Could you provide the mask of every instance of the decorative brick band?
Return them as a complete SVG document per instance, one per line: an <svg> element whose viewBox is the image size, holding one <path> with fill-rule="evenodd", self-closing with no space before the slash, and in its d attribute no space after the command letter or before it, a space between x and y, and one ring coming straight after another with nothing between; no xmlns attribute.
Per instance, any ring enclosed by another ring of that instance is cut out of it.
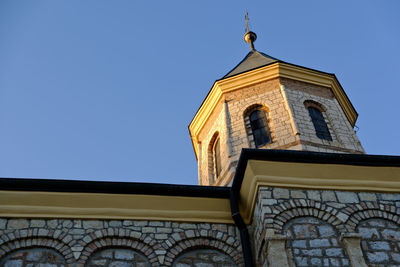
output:
<svg viewBox="0 0 400 267"><path fill-rule="evenodd" d="M73 253L69 246L59 240L50 237L42 236L34 236L34 235L26 237L20 237L22 236L17 237L17 233L13 238L9 233L7 236L10 240L6 242L3 242L0 246L0 259L1 259L14 252L21 249L25 249L41 247L47 248L53 250L57 252L63 256L67 264L71 264L74 260Z"/></svg>
<svg viewBox="0 0 400 267"><path fill-rule="evenodd" d="M215 249L231 257L234 262L240 266L243 262L242 256L240 252L240 242L231 236L226 233L214 230L204 230L188 230L181 232L172 234L166 241L163 245L163 247L167 252L165 256L165 262L164 262L166 266L171 266L175 259L182 254L190 250L199 249Z"/></svg>
<svg viewBox="0 0 400 267"><path fill-rule="evenodd" d="M343 211L349 214L349 218L346 223L347 227L350 231L354 231L361 221L373 218L379 218L389 220L397 224L400 224L400 209L393 205L387 204L379 204L376 202L363 202L348 207Z"/></svg>
<svg viewBox="0 0 400 267"><path fill-rule="evenodd" d="M208 238L195 238L191 239L187 239L177 242L174 246L169 249L165 257L165 266L171 266L175 259L176 259L181 255L189 251L197 249L214 249L219 251L225 254L231 258L238 266L243 266L243 261L242 256L236 248L230 245L225 242L219 240Z"/></svg>
<svg viewBox="0 0 400 267"><path fill-rule="evenodd" d="M83 240L79 241L80 245L84 247L77 262L78 262L78 267L83 266L86 262L93 254L102 249L119 247L132 249L146 256L152 266L159 266L159 264L155 250L161 247L156 241L145 234L139 232L126 229L116 228L109 228L92 232L91 234L84 237Z"/></svg>
<svg viewBox="0 0 400 267"><path fill-rule="evenodd" d="M312 200L299 199L295 199L282 203L278 205L271 206L271 213L266 213L264 216L264 223L265 229L274 229L276 234L282 234L284 225L294 218L307 216L310 217L314 217L326 222L334 226L339 232L343 232L345 226L342 224L347 220L348 216L334 208L325 204Z"/></svg>

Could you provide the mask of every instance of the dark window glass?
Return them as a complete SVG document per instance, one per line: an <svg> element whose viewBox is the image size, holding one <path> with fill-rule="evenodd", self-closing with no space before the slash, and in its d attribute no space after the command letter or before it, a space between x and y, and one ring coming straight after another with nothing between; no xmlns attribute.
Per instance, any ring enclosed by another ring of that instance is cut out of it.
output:
<svg viewBox="0 0 400 267"><path fill-rule="evenodd" d="M261 110L255 110L249 116L252 133L254 138L255 146L258 147L266 144L271 142L269 131L267 124L267 120L265 112Z"/></svg>
<svg viewBox="0 0 400 267"><path fill-rule="evenodd" d="M327 125L323 116L323 115L320 110L317 109L312 107L309 107L308 109L310 117L311 117L316 133L317 137L321 139L326 140L332 141L332 138Z"/></svg>
<svg viewBox="0 0 400 267"><path fill-rule="evenodd" d="M214 168L215 178L216 178L220 175L221 169L220 149L220 146L219 139L220 141L219 137L215 142L213 149L213 160Z"/></svg>

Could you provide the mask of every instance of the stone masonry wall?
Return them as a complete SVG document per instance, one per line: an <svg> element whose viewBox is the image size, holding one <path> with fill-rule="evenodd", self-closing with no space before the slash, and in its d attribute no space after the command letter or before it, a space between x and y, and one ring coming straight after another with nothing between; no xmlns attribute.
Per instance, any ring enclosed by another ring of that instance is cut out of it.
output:
<svg viewBox="0 0 400 267"><path fill-rule="evenodd" d="M220 153L222 170L219 179L226 175L229 167L230 161L230 157L228 136L228 132L226 124L226 120L225 111L224 107L223 102L220 102L217 107L214 111L211 117L200 134L199 141L201 142L199 151L200 155L198 160L199 164L199 185L210 185L215 183L215 178L210 170L212 163L210 160L211 155L209 147L213 137L217 132L220 139Z"/></svg>
<svg viewBox="0 0 400 267"><path fill-rule="evenodd" d="M184 254L178 258L174 264L174 267L190 267L194 266L205 267L232 267L237 266L230 258L223 254L217 251L213 250L198 250L196 251L191 251Z"/></svg>
<svg viewBox="0 0 400 267"><path fill-rule="evenodd" d="M272 244L283 241L286 248L285 255L294 266L347 266L357 258L353 255L359 253L365 266L400 266L400 194L396 194L318 190L299 190L280 188L261 187L259 191L251 229L254 237L254 253L258 266L268 266L268 261L274 256L269 253ZM360 266L356 264L352 266Z"/></svg>
<svg viewBox="0 0 400 267"><path fill-rule="evenodd" d="M339 236L336 230L330 225L322 221L312 217L301 217L292 220L286 226L284 231L287 237L287 243L288 253L291 257L297 266L350 266L348 257L343 249L340 245Z"/></svg>
<svg viewBox="0 0 400 267"><path fill-rule="evenodd" d="M374 218L363 221L358 225L357 229L362 237L361 245L367 265L373 267L394 265L396 266L400 265L400 225L390 221L381 219Z"/></svg>
<svg viewBox="0 0 400 267"><path fill-rule="evenodd" d="M290 105L293 112L294 120L298 129L303 146L303 150L322 152L365 153L359 140L336 99L330 89L323 87L283 78L282 77L281 82L285 87L285 91ZM333 140L331 141L319 139L315 134L315 130L308 112L303 102L312 100L320 104L326 109L323 113Z"/></svg>
<svg viewBox="0 0 400 267"><path fill-rule="evenodd" d="M239 233L234 225L203 223L189 223L150 221L112 220L80 220L58 219L30 219L0 218L0 266L15 267L29 266L50 267L73 266L135 266L172 266L176 259L190 251L205 256L194 260L199 263L213 261L228 261L235 264L231 266L243 266L243 261ZM214 252L211 256L207 256L202 250ZM216 257L216 255L224 256L226 258Z"/></svg>
<svg viewBox="0 0 400 267"><path fill-rule="evenodd" d="M288 148L301 150L301 146L295 142L300 140L295 136L290 120L291 120L281 92L279 79L274 79L268 81L256 84L231 92L225 94L225 99L220 102L207 122L199 136L201 156L199 158L199 180L201 185L208 184L210 180L209 173L209 146L214 133L219 132L221 141L222 176L233 175L232 171L236 165L238 159L242 148L254 147L254 143L249 140L246 130L244 118L244 113L247 108L256 105L263 105L268 112L269 125L273 138L273 142L262 147L272 149L284 149ZM216 185L227 185L224 180L222 183L217 181ZM223 176L222 180L227 179ZM226 173L231 170L231 173Z"/></svg>
<svg viewBox="0 0 400 267"><path fill-rule="evenodd" d="M199 181L201 185L228 185L232 177L242 148L254 148L254 142L246 129L244 113L253 106L261 106L268 112L268 122L273 142L258 148L275 149L285 149L315 151L320 152L365 153L353 129L347 119L341 107L335 98L331 90L327 88L284 78L277 78L271 80L251 85L225 94L221 101L213 112L199 135ZM323 107L325 119L333 140L323 140L317 137L314 126L304 103L308 101ZM221 176L214 182L209 172L211 167L209 146L216 131L220 137L222 169Z"/></svg>

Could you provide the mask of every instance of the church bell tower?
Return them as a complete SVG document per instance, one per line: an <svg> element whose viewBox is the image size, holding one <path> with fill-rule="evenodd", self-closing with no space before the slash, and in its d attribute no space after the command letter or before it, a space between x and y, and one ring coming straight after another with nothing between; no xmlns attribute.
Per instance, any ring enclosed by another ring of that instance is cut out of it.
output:
<svg viewBox="0 0 400 267"><path fill-rule="evenodd" d="M244 39L250 46L250 51L239 64L223 77L216 81L195 115L189 126L190 134L198 163L199 185L210 185L229 186L233 178L240 153L243 148L301 150L310 151L340 153L365 153L353 129L358 115L335 75L285 62L256 50L253 45L258 36L247 28Z"/></svg>

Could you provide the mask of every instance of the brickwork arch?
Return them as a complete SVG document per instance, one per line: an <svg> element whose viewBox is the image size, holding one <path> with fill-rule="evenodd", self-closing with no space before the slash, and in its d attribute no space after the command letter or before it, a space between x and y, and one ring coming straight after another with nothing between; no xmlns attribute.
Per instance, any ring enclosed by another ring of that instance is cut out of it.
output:
<svg viewBox="0 0 400 267"><path fill-rule="evenodd" d="M356 228L362 221L374 218L388 220L400 225L400 208L398 208L394 205L386 204L379 204L376 202L361 202L360 204L348 206L344 211L349 217L345 224L350 231L354 231Z"/></svg>
<svg viewBox="0 0 400 267"><path fill-rule="evenodd" d="M71 264L67 264L65 258L59 252L52 248L46 247L36 246L34 247L24 248L20 248L6 255L4 258L0 259L0 266L18 267L27 266L55 266L53 267L62 266L71 266Z"/></svg>
<svg viewBox="0 0 400 267"><path fill-rule="evenodd" d="M334 226L339 232L343 232L345 229L344 223L348 216L334 208L325 204L313 200L297 199L278 204L271 207L271 213L267 213L264 218L265 225L264 229L272 229L278 234L282 234L283 230L283 226L289 221L295 218L302 217L314 217Z"/></svg>
<svg viewBox="0 0 400 267"><path fill-rule="evenodd" d="M27 249L42 248L46 248L55 251L63 257L65 261L68 265L74 262L73 252L69 246L61 241L62 240L55 239L51 237L45 236L35 236L33 235L25 237L17 237L17 233L11 240L9 233L8 235L9 241L3 242L0 246L0 260L5 258L9 255L17 251Z"/></svg>
<svg viewBox="0 0 400 267"><path fill-rule="evenodd" d="M316 101L309 99L307 99L303 101L303 103L305 107L306 108L313 107L318 109L322 112L327 112L327 108L322 104Z"/></svg>
<svg viewBox="0 0 400 267"><path fill-rule="evenodd" d="M81 255L77 261L79 266L84 266L84 265L90 257L100 250L112 248L122 248L131 249L146 256L152 266L159 266L157 255L155 254L155 250L161 247L154 239L145 234L139 232L118 228L110 228L108 229L98 230L93 232L82 240L81 244L84 246Z"/></svg>
<svg viewBox="0 0 400 267"><path fill-rule="evenodd" d="M167 241L163 243L163 247L166 251L164 264L167 266L171 266L176 259L182 254L195 249L214 249L230 257L240 267L243 261L240 242L233 237L225 233L225 234L215 230L203 230L199 231L195 230L187 230L179 233L175 233L169 237Z"/></svg>
<svg viewBox="0 0 400 267"><path fill-rule="evenodd" d="M193 239L188 239L178 242L172 247L167 251L165 258L165 266L172 266L173 262L180 256L187 252L199 249L209 249L216 250L230 257L237 265L241 266L243 263L242 255L236 248L220 240L215 239L203 238L191 238Z"/></svg>

